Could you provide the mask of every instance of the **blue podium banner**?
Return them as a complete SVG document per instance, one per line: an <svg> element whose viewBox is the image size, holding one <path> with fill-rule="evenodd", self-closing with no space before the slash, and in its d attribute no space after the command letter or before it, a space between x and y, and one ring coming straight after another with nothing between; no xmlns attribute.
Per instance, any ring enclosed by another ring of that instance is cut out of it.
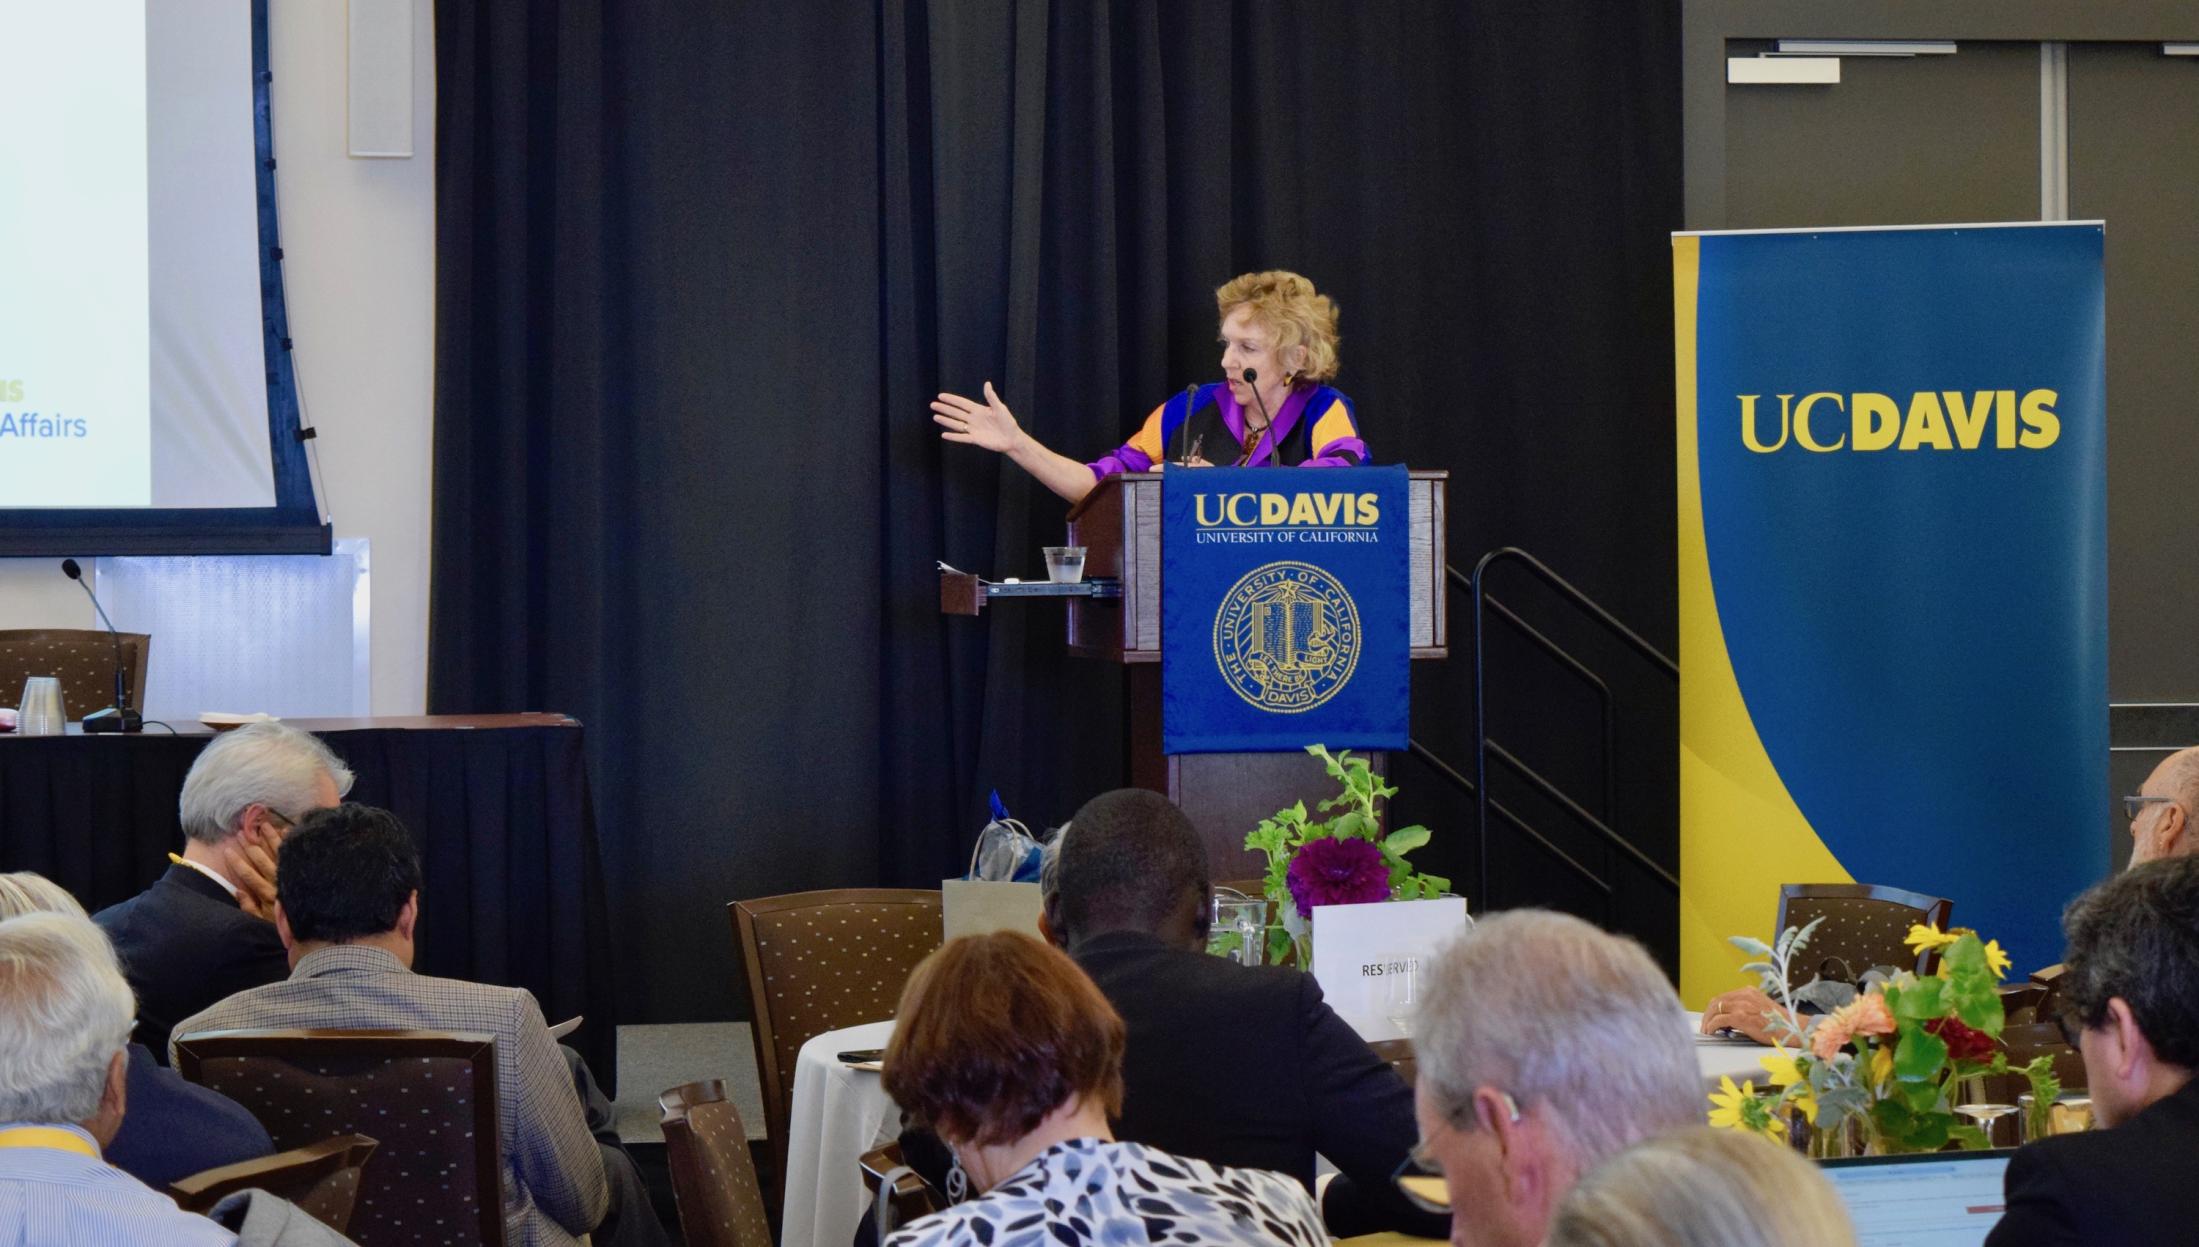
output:
<svg viewBox="0 0 2199 1247"><path fill-rule="evenodd" d="M1403 749L1409 725L1407 470L1400 467L1350 469L1170 469L1162 487L1163 752L1168 753L1294 751L1319 742L1334 748Z"/></svg>
<svg viewBox="0 0 2199 1247"><path fill-rule="evenodd" d="M2065 902L2108 870L2103 229L2093 224L1773 232L1675 237L1681 589L1682 987L1691 1002L1742 983L1727 935L1769 935L1780 884L1859 881L1953 900L1953 922L2002 942L2020 974L2060 959L2058 916Z"/></svg>

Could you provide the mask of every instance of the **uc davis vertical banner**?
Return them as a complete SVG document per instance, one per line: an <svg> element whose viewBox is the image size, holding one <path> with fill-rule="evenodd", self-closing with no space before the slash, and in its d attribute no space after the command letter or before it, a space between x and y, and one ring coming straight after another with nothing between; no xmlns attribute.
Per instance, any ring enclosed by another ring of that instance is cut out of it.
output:
<svg viewBox="0 0 2199 1247"><path fill-rule="evenodd" d="M1165 753L1291 751L1312 743L1371 749L1404 749L1409 725L1407 470L1400 467L1343 470L1171 469L1163 481L1163 749Z"/></svg>
<svg viewBox="0 0 2199 1247"><path fill-rule="evenodd" d="M1741 983L1728 934L1769 934L1780 883L1856 881L1892 885L1953 900L1953 920L2003 942L2020 973L2060 959L2059 909L2108 867L2101 806L2107 800L2103 228L2094 224L1675 236L1681 626L1682 988L1691 1003Z"/></svg>

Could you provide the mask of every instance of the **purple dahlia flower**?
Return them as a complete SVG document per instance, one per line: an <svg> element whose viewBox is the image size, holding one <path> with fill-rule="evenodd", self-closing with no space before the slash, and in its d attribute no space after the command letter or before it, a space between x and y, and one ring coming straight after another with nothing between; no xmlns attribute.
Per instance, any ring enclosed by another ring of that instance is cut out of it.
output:
<svg viewBox="0 0 2199 1247"><path fill-rule="evenodd" d="M1379 848L1369 841L1354 837L1309 840L1301 847L1288 868L1287 883L1300 915L1310 919L1312 908L1322 905L1376 902L1389 898L1389 873Z"/></svg>

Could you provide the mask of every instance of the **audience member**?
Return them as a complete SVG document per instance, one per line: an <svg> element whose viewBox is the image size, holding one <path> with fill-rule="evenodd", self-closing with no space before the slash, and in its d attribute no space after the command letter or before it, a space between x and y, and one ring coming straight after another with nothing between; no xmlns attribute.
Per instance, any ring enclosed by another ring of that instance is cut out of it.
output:
<svg viewBox="0 0 2199 1247"><path fill-rule="evenodd" d="M288 980L245 991L177 1024L176 1035L237 1028L433 1029L492 1033L496 1045L506 1224L513 1244L565 1244L593 1231L596 1244L659 1243L666 1241L628 1156L590 1135L573 1069L551 1035L534 997L524 990L412 974L420 880L419 856L408 832L390 813L371 807L347 805L307 815L283 847L275 924L293 969Z"/></svg>
<svg viewBox="0 0 2199 1247"><path fill-rule="evenodd" d="M1790 1150L1742 1132L1693 1126L1636 1143L1601 1164L1567 1192L1552 1220L1545 1247L1856 1247L1856 1237L1842 1200L1817 1168Z"/></svg>
<svg viewBox="0 0 2199 1247"><path fill-rule="evenodd" d="M271 1155L274 1149L266 1129L242 1106L212 1090L194 1085L158 1063L141 1043L127 1044L126 1086L128 1115L102 1152L107 1162L156 1189L200 1171ZM42 911L85 917L79 902L60 886L35 873L0 874L0 920Z"/></svg>
<svg viewBox="0 0 2199 1247"><path fill-rule="evenodd" d="M2065 1029L2082 1053L2096 1130L2035 1140L2015 1153L2005 1175L2006 1211L1987 1247L2033 1247L2040 1244L2111 1243L2125 1247L2189 1243L2199 1223L2199 1065L2199 857L2183 856L2138 865L2079 896L2063 915L2067 946L2061 996Z"/></svg>
<svg viewBox="0 0 2199 1247"><path fill-rule="evenodd" d="M888 1247L1019 1241L1012 1232L1025 1229L1056 1243L1282 1244L1286 1247L1327 1247L1327 1236L1306 1191L1280 1174L1221 1167L1137 1143L1116 1142L1107 1123L1123 1102L1124 1024L1086 976L1063 954L1023 933L1003 932L954 940L919 964L904 991L884 1064L884 1089L916 1120L948 1143L979 1197L918 1221L888 1237Z"/></svg>
<svg viewBox="0 0 2199 1247"><path fill-rule="evenodd" d="M1684 1012L1667 979L1638 944L1561 913L1525 910L1491 915L1440 952L1426 972L1426 992L1412 1022L1418 1073L1415 1094L1421 1141L1413 1156L1420 1171L1440 1176L1453 1214L1451 1240L1461 1247L1530 1247L1541 1242L1558 1203L1583 1173L1639 1139L1704 1120L1705 1102Z"/></svg>
<svg viewBox="0 0 2199 1247"><path fill-rule="evenodd" d="M199 755L185 779L178 806L186 847L168 871L144 892L93 916L113 943L139 1005L139 1040L163 1063L173 1023L239 991L280 980L288 972L284 952L273 926L275 856L288 829L312 810L335 805L352 784L353 775L319 738L277 722L250 724L216 737Z"/></svg>
<svg viewBox="0 0 2199 1247"><path fill-rule="evenodd" d="M167 1247L220 1247L241 1242L279 1247L323 1247L348 1241L262 1191L245 1191L224 1201L212 1219L182 1212L173 1201L101 1158L125 1120L128 1104L125 1046L133 1025L133 1001L107 938L79 913L34 912L0 920L0 1241L27 1244L159 1243ZM223 1220L242 1224L244 1237L224 1227Z"/></svg>
<svg viewBox="0 0 2199 1247"><path fill-rule="evenodd" d="M1126 1023L1125 1098L1116 1129L1120 1137L1220 1165L1281 1171L1313 1191L1317 1152L1340 1171L1319 1197L1326 1224L1339 1237L1386 1229L1440 1236L1444 1218L1412 1207L1388 1180L1415 1142L1411 1092L1400 1076L1328 1005L1312 975L1284 967L1248 967L1205 953L1212 893L1205 847L1186 816L1159 793L1124 788L1088 800L1061 834L1044 907L1046 930L1093 980Z"/></svg>
<svg viewBox="0 0 2199 1247"><path fill-rule="evenodd" d="M2129 864L2135 866L2157 860L2199 853L2199 837L2190 833L2191 820L2199 807L2199 745L2172 753L2151 772L2136 797L2125 800L2131 805L2130 831L2134 842Z"/></svg>

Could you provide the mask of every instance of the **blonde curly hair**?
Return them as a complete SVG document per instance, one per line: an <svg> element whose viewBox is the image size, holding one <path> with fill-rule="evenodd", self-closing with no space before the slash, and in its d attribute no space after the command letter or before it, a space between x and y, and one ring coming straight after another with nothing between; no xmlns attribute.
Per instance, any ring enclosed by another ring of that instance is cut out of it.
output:
<svg viewBox="0 0 2199 1247"><path fill-rule="evenodd" d="M1294 371L1295 378L1320 382L1334 379L1340 367L1338 325L1339 309L1331 298L1318 293L1310 279L1289 271L1273 270L1243 274L1216 289L1216 297L1220 318L1226 320L1240 308L1249 309L1252 318L1273 333L1277 352L1286 354L1293 347L1305 347L1305 363Z"/></svg>

